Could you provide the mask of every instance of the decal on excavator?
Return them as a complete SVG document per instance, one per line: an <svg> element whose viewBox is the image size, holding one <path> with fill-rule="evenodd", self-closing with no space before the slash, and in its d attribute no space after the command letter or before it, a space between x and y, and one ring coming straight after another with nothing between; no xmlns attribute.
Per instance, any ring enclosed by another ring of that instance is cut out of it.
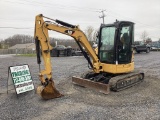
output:
<svg viewBox="0 0 160 120"><path fill-rule="evenodd" d="M73 35L75 31L71 30L67 30L64 32L70 35Z"/></svg>

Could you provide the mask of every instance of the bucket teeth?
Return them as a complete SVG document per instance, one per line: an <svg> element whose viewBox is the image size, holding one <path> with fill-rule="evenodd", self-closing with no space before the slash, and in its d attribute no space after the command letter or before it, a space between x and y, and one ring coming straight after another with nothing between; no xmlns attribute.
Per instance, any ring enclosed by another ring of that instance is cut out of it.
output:
<svg viewBox="0 0 160 120"><path fill-rule="evenodd" d="M55 88L54 83L51 79L48 83L48 85L44 86L46 87L40 86L37 88L37 93L39 93L42 97L44 99L49 100L47 99L52 99L57 98L63 96L59 91Z"/></svg>

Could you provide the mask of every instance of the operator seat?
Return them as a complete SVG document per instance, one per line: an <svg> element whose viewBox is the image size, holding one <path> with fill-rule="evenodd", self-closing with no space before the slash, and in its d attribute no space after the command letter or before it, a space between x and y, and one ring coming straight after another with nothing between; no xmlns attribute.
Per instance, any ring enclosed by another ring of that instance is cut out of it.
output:
<svg viewBox="0 0 160 120"><path fill-rule="evenodd" d="M129 46L130 39L129 38L128 33L124 33L123 36L123 43L124 49L127 49Z"/></svg>
<svg viewBox="0 0 160 120"><path fill-rule="evenodd" d="M120 42L121 40L122 49L119 53L119 62L122 63L127 63L128 62L130 58L129 54L130 46L129 45L130 41L130 37L129 37L128 33L124 33L122 36Z"/></svg>

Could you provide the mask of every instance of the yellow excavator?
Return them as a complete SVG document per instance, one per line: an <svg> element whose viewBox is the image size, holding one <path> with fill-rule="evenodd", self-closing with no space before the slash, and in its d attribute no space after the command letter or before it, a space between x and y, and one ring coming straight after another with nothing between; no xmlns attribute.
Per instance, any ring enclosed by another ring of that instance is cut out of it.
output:
<svg viewBox="0 0 160 120"><path fill-rule="evenodd" d="M90 44L86 36L82 30L77 25L73 25L59 20L50 18L40 14L35 17L35 31L34 35L36 47L37 57L37 62L40 67L41 61L41 54L44 62L44 70L40 70L39 77L42 84L37 88L37 92L45 99L51 99L63 96L55 87L52 77L52 72L51 61L50 50L52 50L50 43L48 32L50 30L54 31L70 36L75 39L76 42L81 50L89 65L91 70L80 77L73 76L71 81L75 84L85 87L93 88L94 89L105 94L109 94L110 90L117 91L130 87L134 85L143 81L144 79L144 72L135 72L134 67L132 43L134 42L134 23L127 21L117 21L112 24L101 24L97 37L98 41L97 54ZM46 19L46 21L43 20Z"/></svg>

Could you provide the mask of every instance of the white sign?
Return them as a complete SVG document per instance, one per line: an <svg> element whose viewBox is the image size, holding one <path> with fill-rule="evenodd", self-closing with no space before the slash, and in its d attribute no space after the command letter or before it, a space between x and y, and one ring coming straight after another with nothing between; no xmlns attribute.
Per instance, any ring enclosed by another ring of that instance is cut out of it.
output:
<svg viewBox="0 0 160 120"><path fill-rule="evenodd" d="M31 75L29 69L28 65L23 65L19 66L16 66L10 67L10 72L13 82L14 85L17 93L18 94L33 90L34 88L34 87Z"/></svg>

